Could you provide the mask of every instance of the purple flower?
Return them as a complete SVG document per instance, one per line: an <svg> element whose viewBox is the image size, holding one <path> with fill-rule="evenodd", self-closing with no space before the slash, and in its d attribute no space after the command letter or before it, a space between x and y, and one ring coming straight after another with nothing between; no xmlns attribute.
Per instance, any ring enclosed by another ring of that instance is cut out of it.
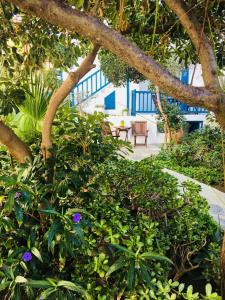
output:
<svg viewBox="0 0 225 300"><path fill-rule="evenodd" d="M81 214L79 213L75 213L73 216L73 222L78 223L80 222L81 218Z"/></svg>
<svg viewBox="0 0 225 300"><path fill-rule="evenodd" d="M22 193L20 192L16 192L14 197L17 199L21 197Z"/></svg>
<svg viewBox="0 0 225 300"><path fill-rule="evenodd" d="M22 257L22 259L26 262L30 262L28 261L32 260L32 254L28 251L24 253Z"/></svg>

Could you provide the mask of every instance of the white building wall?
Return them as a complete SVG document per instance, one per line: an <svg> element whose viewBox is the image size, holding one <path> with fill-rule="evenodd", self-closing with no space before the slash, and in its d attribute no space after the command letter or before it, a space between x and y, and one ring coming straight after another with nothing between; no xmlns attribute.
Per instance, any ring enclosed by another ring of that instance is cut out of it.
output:
<svg viewBox="0 0 225 300"><path fill-rule="evenodd" d="M107 119L111 122L112 128L120 125L122 119L127 127L131 127L131 123L134 121L147 121L148 129L149 130L148 137L148 144L163 143L164 139L164 134L158 132L157 127L157 114L138 114L135 116L130 116L131 108L132 90L148 90L149 81L144 81L139 84L136 84L131 82L129 88L129 97L130 101L129 104L130 110L128 116L126 111L127 107L127 86L116 87L110 84L101 90L96 94L88 99L82 102L78 105L78 109L79 109L87 113L92 113L95 111L99 111L103 112L108 115ZM193 73L194 71L193 86L204 86L202 75L201 65L197 64L196 68L194 73L195 66L191 65L189 68L189 85L191 81ZM104 110L104 100L111 92L115 91L115 109L111 110ZM195 114L191 115L189 114L185 116L187 121L201 121L205 124L205 114ZM98 70L99 70L99 62L98 60L95 62L97 67L91 70L82 80L83 80ZM129 133L129 140L133 141L132 133L130 128ZM138 143L142 142L142 137L140 137ZM121 133L121 138L123 138L124 132ZM63 75L64 79L66 76L66 72Z"/></svg>
<svg viewBox="0 0 225 300"><path fill-rule="evenodd" d="M192 86L200 87L204 87L204 83L202 75L202 69L200 64L196 64L196 65L191 64L189 67L189 84L193 83L192 84Z"/></svg>
<svg viewBox="0 0 225 300"><path fill-rule="evenodd" d="M95 95L84 101L79 104L80 109L88 113L92 113L95 111L101 111L108 115L119 116L125 115L127 114L125 110L127 109L127 87L125 86L116 87L112 84L110 84L100 91ZM105 110L104 107L104 98L113 92L114 90L115 92L115 109L111 110ZM135 89L139 90L139 85L134 83L130 83L129 93L130 105L130 109L131 107L131 91Z"/></svg>

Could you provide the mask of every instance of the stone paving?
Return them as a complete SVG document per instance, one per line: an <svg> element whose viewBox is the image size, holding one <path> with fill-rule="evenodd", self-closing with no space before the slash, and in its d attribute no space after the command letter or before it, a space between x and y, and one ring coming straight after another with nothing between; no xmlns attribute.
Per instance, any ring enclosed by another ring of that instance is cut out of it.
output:
<svg viewBox="0 0 225 300"><path fill-rule="evenodd" d="M188 180L192 181L201 186L201 190L200 194L208 201L210 208L210 213L217 222L224 228L225 228L225 193L222 192L212 187L198 181L186 176L171 170L165 169L163 171L168 173L173 176L177 178L179 183L181 183Z"/></svg>
<svg viewBox="0 0 225 300"><path fill-rule="evenodd" d="M201 190L200 194L208 201L210 208L210 212L214 219L224 228L225 228L225 193L222 192L205 184L184 175L171 170L165 169L163 171L168 173L173 176L177 178L177 179L180 184L185 181L190 180L201 186ZM127 158L133 160L141 160L150 156L159 153L161 145L159 144L151 144L146 147L144 146L138 146L133 148L134 152L132 153L127 153Z"/></svg>
<svg viewBox="0 0 225 300"><path fill-rule="evenodd" d="M133 147L133 153L127 153L127 158L131 159L136 161L141 160L148 157L152 155L157 155L159 152L162 144L148 144L147 147L144 145Z"/></svg>

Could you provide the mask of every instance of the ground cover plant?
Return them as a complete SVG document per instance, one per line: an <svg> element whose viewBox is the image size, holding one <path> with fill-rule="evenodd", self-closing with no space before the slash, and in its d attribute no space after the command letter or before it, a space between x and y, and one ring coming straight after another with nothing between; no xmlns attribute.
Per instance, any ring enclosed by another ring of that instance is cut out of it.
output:
<svg viewBox="0 0 225 300"><path fill-rule="evenodd" d="M126 145L110 136L102 135L103 115L80 116L77 112L71 113L66 107L58 115L54 135L54 156L53 181L46 184L48 165L44 164L40 152L39 142L38 138L30 145L35 159L27 165L21 166L11 162L5 151L1 150L0 207L0 295L1 299L166 299L222 299L212 289L217 290L220 279L219 272L219 260L220 230L218 226L209 215L207 202L199 194L199 188L190 182L183 186L183 194L179 191L176 180L168 174L163 173L154 161L146 160L139 162L130 162L117 155L118 149ZM178 283L184 279L186 284ZM188 287L190 281L194 286Z"/></svg>
<svg viewBox="0 0 225 300"><path fill-rule="evenodd" d="M162 149L157 157L157 159L163 167L167 167L182 173L193 178L201 181L207 184L219 186L223 186L223 167L222 154L221 131L219 128L215 128L207 126L199 130L193 132L185 136L178 145L171 145L169 149Z"/></svg>

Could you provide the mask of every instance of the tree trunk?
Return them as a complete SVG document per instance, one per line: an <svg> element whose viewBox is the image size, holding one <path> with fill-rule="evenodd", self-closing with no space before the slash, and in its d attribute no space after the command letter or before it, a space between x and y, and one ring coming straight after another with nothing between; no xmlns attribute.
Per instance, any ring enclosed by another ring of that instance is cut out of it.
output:
<svg viewBox="0 0 225 300"><path fill-rule="evenodd" d="M165 137L166 147L168 147L168 143L172 142L171 141L171 131L170 129L167 115L164 113L161 103L160 96L160 92L158 86L156 86L156 96L158 97L156 97L159 110L162 115L162 117L164 121L164 125Z"/></svg>
<svg viewBox="0 0 225 300"><path fill-rule="evenodd" d="M180 0L164 0L173 12L174 11L178 17L181 24L182 24L193 43L199 56L199 58L202 68L202 73L204 81L206 88L211 89L216 91L220 91L220 87L219 82L217 75L217 66L214 54L213 49L208 39L204 33L204 25L200 25L197 19L194 15L193 10L189 10L184 2Z"/></svg>
<svg viewBox="0 0 225 300"><path fill-rule="evenodd" d="M44 120L42 131L42 142L41 146L43 155L45 160L49 159L52 155L50 150L52 146L51 133L54 118L58 108L60 105L69 94L74 87L86 73L96 66L93 63L99 49L99 45L95 45L93 49L89 54L84 60L75 72L70 72L65 80L57 91L55 92L50 100Z"/></svg>
<svg viewBox="0 0 225 300"><path fill-rule="evenodd" d="M136 46L127 40L120 34L107 26L96 18L84 12L77 10L66 4L59 1L53 0L45 1L47 0L6 0L15 4L30 13L43 19L52 24L59 26L72 32L76 32L87 38L89 38L95 43L101 45L125 61L141 73L154 84L169 95L190 105L195 106L203 107L216 113L216 117L222 127L225 128L225 94L220 90L214 89L217 85L217 76L214 72L213 63L215 59L213 52L209 48L210 44L207 42L205 51L204 39L199 54L204 65L204 76L205 84L213 89L195 87L184 84L178 79L148 56ZM199 31L198 25L190 18L186 21L185 26L194 27L192 34L188 33L194 44L198 45L198 41L195 42L195 33ZM209 59L210 69L208 78L205 66ZM177 0L176 3L183 5L185 1ZM178 15L179 11L171 6L171 8ZM169 6L173 1L167 0Z"/></svg>
<svg viewBox="0 0 225 300"><path fill-rule="evenodd" d="M27 160L32 159L32 154L28 146L14 133L12 129L11 129L7 126L0 119L0 143L1 143L7 147L9 152L11 156L15 158L18 162L23 164L27 162Z"/></svg>

